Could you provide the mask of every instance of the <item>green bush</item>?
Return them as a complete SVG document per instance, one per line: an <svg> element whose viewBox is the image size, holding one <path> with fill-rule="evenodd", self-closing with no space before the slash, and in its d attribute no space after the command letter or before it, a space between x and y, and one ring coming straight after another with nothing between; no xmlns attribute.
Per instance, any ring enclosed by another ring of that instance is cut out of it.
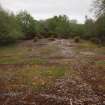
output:
<svg viewBox="0 0 105 105"><path fill-rule="evenodd" d="M0 44L6 44L14 42L18 39L22 37L22 34L20 26L18 25L15 17L13 14L10 14L5 11L2 9L0 9Z"/></svg>
<svg viewBox="0 0 105 105"><path fill-rule="evenodd" d="M34 20L34 18L26 11L22 11L16 16L18 24L21 26L21 29L24 35L24 37L22 38L27 39L31 39L35 37L36 31L36 20Z"/></svg>

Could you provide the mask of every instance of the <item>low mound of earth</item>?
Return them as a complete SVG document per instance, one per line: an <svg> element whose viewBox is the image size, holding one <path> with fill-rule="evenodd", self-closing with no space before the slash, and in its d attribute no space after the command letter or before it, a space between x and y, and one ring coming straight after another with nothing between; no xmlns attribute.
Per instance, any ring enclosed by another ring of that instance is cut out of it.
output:
<svg viewBox="0 0 105 105"><path fill-rule="evenodd" d="M61 39L60 40L56 39L55 41L51 41L47 39L42 39L37 42L33 42L32 40L21 42L20 43L13 46L11 46L0 48L0 101L0 105L105 105L105 59L104 61L105 53L105 48L103 47L99 48L98 46L93 44L89 42L85 42L75 43L71 40Z"/></svg>

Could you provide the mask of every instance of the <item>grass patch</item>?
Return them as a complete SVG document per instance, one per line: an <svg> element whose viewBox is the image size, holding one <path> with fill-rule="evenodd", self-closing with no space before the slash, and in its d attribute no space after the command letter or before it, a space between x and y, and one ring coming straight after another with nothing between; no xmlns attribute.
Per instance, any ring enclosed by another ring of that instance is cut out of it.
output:
<svg viewBox="0 0 105 105"><path fill-rule="evenodd" d="M80 48L96 48L98 46L96 44L92 44L94 43L87 41L89 42L85 41L84 43L84 41L78 44L79 49Z"/></svg>
<svg viewBox="0 0 105 105"><path fill-rule="evenodd" d="M48 63L47 59L43 59L45 60L38 58L32 58L30 59L26 58L22 57L24 58L20 57L16 56L18 57L14 57L4 58L0 59L0 64L47 64Z"/></svg>
<svg viewBox="0 0 105 105"><path fill-rule="evenodd" d="M105 66L105 60L100 60L102 61L96 61L96 65Z"/></svg>
<svg viewBox="0 0 105 105"><path fill-rule="evenodd" d="M47 88L53 84L54 80L58 79L56 78L60 78L66 75L65 74L65 73L67 69L65 68L60 67L56 66L50 66L52 67L48 66L47 67L43 66L34 66L36 65L31 66L27 65L27 66L19 68L18 67L16 68L17 67L13 68L8 68L8 70L0 70L0 78L2 81L3 82L6 84L6 87L14 85L18 85L18 87L19 89L21 85L23 85L29 87L33 89L38 90L45 88Z"/></svg>

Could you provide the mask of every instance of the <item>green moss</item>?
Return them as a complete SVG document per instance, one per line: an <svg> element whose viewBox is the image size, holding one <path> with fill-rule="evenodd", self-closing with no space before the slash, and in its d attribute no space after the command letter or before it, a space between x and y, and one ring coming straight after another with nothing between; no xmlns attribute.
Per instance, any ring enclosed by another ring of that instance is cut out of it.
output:
<svg viewBox="0 0 105 105"><path fill-rule="evenodd" d="M97 66L98 65L105 66L105 60L100 60L102 61L96 61Z"/></svg>

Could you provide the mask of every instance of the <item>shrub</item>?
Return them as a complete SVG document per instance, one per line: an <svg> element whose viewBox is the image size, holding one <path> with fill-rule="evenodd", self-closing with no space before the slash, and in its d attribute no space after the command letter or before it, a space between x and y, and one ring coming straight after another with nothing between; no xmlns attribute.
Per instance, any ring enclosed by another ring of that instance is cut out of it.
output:
<svg viewBox="0 0 105 105"><path fill-rule="evenodd" d="M9 14L9 13L2 9L0 11L0 44L3 45L1 44L6 44L14 42L18 39L22 37L22 34L20 26L17 24L16 18L13 14Z"/></svg>
<svg viewBox="0 0 105 105"><path fill-rule="evenodd" d="M39 38L38 37L34 37L33 42L37 42Z"/></svg>
<svg viewBox="0 0 105 105"><path fill-rule="evenodd" d="M90 41L96 44L98 44L102 45L103 44L99 38L94 38L96 37L92 38L91 37Z"/></svg>
<svg viewBox="0 0 105 105"><path fill-rule="evenodd" d="M75 43L79 43L80 41L80 37L76 36L78 37L74 37L74 41Z"/></svg>

